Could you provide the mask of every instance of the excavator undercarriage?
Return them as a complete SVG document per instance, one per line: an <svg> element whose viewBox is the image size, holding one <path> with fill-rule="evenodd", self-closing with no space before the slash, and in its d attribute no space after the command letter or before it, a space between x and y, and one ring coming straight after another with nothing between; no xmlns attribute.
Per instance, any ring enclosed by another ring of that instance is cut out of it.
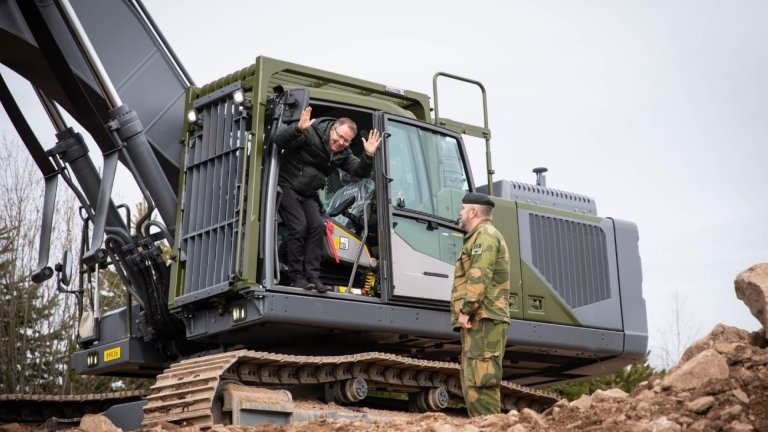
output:
<svg viewBox="0 0 768 432"><path fill-rule="evenodd" d="M144 425L161 420L188 426L209 427L216 424L233 422L233 418L241 418L238 408L244 405L231 402L243 397L263 411L290 412L291 396L287 393L253 392L248 392L242 385L263 388L289 388L302 385L325 385L329 400L341 404L351 404L363 401L371 390L409 394L412 409L420 411L438 411L448 406L449 400L462 401L459 377L459 366L455 363L420 360L383 353L375 352L341 356L300 356L241 350L182 361L174 364L158 377L147 398L148 402L144 409ZM530 408L541 412L558 401L558 395L504 381L501 385L501 401L503 410Z"/></svg>

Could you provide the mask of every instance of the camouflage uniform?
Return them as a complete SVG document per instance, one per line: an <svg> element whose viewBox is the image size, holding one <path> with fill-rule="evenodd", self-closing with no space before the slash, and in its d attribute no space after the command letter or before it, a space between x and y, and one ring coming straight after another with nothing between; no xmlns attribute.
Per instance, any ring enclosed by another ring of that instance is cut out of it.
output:
<svg viewBox="0 0 768 432"><path fill-rule="evenodd" d="M502 236L488 220L480 222L474 229L465 235L463 248L455 268L455 279L451 298L452 306L451 320L453 329L460 329L462 349L461 362L461 376L462 390L469 416L500 413L500 383L502 376L502 362L509 326L508 300L510 288L509 263L509 252ZM472 328L464 329L458 321L459 312L469 316Z"/></svg>

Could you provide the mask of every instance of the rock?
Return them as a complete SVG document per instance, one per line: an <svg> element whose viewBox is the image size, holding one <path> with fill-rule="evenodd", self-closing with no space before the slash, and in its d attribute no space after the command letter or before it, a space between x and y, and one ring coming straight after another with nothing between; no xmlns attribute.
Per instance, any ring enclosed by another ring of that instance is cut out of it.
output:
<svg viewBox="0 0 768 432"><path fill-rule="evenodd" d="M744 409L739 405L734 405L721 411L717 416L722 420L727 422L732 420L739 416Z"/></svg>
<svg viewBox="0 0 768 432"><path fill-rule="evenodd" d="M486 430L495 430L500 429L502 425L506 425L511 426L512 422L510 417L505 415L490 415L481 417L477 419L481 419L478 423L474 423L479 429Z"/></svg>
<svg viewBox="0 0 768 432"><path fill-rule="evenodd" d="M435 424L431 424L428 430L430 432L454 432L455 428L451 425L443 423L433 423Z"/></svg>
<svg viewBox="0 0 768 432"><path fill-rule="evenodd" d="M768 338L768 263L760 263L752 266L738 274L734 282L736 294L737 298L741 300L746 304L753 316L755 316L762 325L766 338Z"/></svg>
<svg viewBox="0 0 768 432"><path fill-rule="evenodd" d="M81 420L80 423L79 428L86 432L122 432L121 428L118 428L107 418L101 415L86 414Z"/></svg>
<svg viewBox="0 0 768 432"><path fill-rule="evenodd" d="M695 413L700 414L707 411L713 406L715 402L715 398L711 396L705 396L697 399L693 401L687 403L685 406L688 411Z"/></svg>
<svg viewBox="0 0 768 432"><path fill-rule="evenodd" d="M650 426L643 422L630 421L625 423L621 427L621 432L648 432L650 427Z"/></svg>
<svg viewBox="0 0 768 432"><path fill-rule="evenodd" d="M678 391L694 389L710 379L718 379L727 378L729 374L728 364L723 356L712 349L707 349L680 366L675 370L663 378L662 383L662 389L672 389Z"/></svg>
<svg viewBox="0 0 768 432"><path fill-rule="evenodd" d="M642 391L636 395L636 399L642 400L646 400L646 401L654 399L656 396L656 392L647 389Z"/></svg>
<svg viewBox="0 0 768 432"><path fill-rule="evenodd" d="M520 414L519 420L521 423L525 423L537 427L545 427L546 425L541 415L534 411L526 407Z"/></svg>
<svg viewBox="0 0 768 432"><path fill-rule="evenodd" d="M722 324L717 324L708 335L696 341L687 348L681 357L680 364L684 364L697 355L707 349L713 348L715 342L734 343L742 343L749 344L751 338L750 333L745 330Z"/></svg>
<svg viewBox="0 0 768 432"><path fill-rule="evenodd" d="M588 395L582 395L580 398L570 403L570 406L575 407L581 410L588 410L591 408L592 404L592 397Z"/></svg>
<svg viewBox="0 0 768 432"><path fill-rule="evenodd" d="M142 428L142 432L163 431L175 431L181 429L181 427L175 424L165 421L155 421L149 423Z"/></svg>
<svg viewBox="0 0 768 432"><path fill-rule="evenodd" d="M605 401L618 400L627 398L628 394L622 390L617 388L616 388L605 391L603 390L597 390L592 394L592 398L593 402L601 402Z"/></svg>
<svg viewBox="0 0 768 432"><path fill-rule="evenodd" d="M670 420L667 417L663 416L650 423L650 432L680 432L682 429L680 425Z"/></svg>
<svg viewBox="0 0 768 432"><path fill-rule="evenodd" d="M752 351L750 345L743 343L717 343L713 346L716 350L725 356L730 364L741 363L748 361Z"/></svg>
<svg viewBox="0 0 768 432"><path fill-rule="evenodd" d="M755 430L752 425L747 424L736 421L734 421L724 428L724 432L751 432Z"/></svg>
<svg viewBox="0 0 768 432"><path fill-rule="evenodd" d="M641 413L647 413L650 409L650 404L644 401L639 401L635 406L634 408L636 412Z"/></svg>
<svg viewBox="0 0 768 432"><path fill-rule="evenodd" d="M736 398L736 399L745 404L749 404L750 398L749 400L749 396L742 390L740 389L736 389L732 391L732 393Z"/></svg>
<svg viewBox="0 0 768 432"><path fill-rule="evenodd" d="M461 432L479 432L480 429L477 427L471 424L465 424L461 430L460 428Z"/></svg>
<svg viewBox="0 0 768 432"><path fill-rule="evenodd" d="M528 432L528 430L524 425L520 424L516 424L507 430L507 432Z"/></svg>
<svg viewBox="0 0 768 432"><path fill-rule="evenodd" d="M688 429L687 427L687 431L696 432L702 432L710 430L712 430L711 423L708 419L701 419L692 424Z"/></svg>

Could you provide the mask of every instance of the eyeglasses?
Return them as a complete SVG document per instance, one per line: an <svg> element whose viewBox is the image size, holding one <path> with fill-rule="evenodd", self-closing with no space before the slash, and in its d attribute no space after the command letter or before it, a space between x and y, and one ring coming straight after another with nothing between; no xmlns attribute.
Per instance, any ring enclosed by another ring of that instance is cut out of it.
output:
<svg viewBox="0 0 768 432"><path fill-rule="evenodd" d="M337 137L337 139L342 145L346 145L350 144L351 140L346 138L341 134L338 131L337 127L333 126L332 128Z"/></svg>

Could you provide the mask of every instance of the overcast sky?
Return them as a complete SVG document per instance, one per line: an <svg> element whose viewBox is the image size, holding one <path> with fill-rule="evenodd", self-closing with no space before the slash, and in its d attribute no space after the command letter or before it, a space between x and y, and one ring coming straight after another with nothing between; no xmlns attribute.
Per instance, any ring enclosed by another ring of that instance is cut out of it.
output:
<svg viewBox="0 0 768 432"><path fill-rule="evenodd" d="M768 2L760 1L445 1L234 1L144 1L198 86L252 64L256 56L265 55L431 95L433 73L442 71L479 80L487 89L495 178L534 183L533 167L548 166L548 186L590 196L596 200L599 215L632 221L638 225L652 353L658 355L666 347L673 348L674 310L685 312L684 337L702 337L719 322L755 331L761 326L735 294L732 281L739 272L758 262L768 262L768 50ZM481 98L473 88L446 85L440 89L441 115L454 119L482 123ZM485 184L483 142L469 141L476 184ZM1 112L0 130L12 131L5 113ZM2 67L3 75L18 89L19 80ZM39 137L48 147L54 143L51 133Z"/></svg>

